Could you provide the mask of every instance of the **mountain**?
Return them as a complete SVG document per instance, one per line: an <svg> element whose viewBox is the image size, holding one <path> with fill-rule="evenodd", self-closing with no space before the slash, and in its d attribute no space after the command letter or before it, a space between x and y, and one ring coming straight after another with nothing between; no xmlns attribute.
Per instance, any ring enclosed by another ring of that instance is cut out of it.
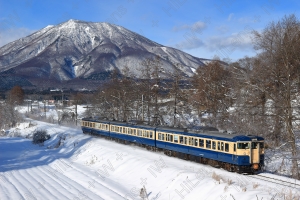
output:
<svg viewBox="0 0 300 200"><path fill-rule="evenodd" d="M175 67L172 63L179 63L180 71L185 75L189 77L193 75L195 70L210 60L195 57L176 49L164 46L148 39L138 34L119 26L107 23L96 23L74 20L70 20L55 26L48 26L26 37L19 39L0 48L0 75L2 79L1 85L10 85L12 80L24 86L30 86L49 87L62 85L71 87L83 86L89 81L99 81L104 80L111 71L115 69L122 73L125 66L128 66L131 72L137 77L141 77L141 62L147 58L160 57L163 68L162 77L167 77L170 72L174 71ZM96 86L93 83L88 85Z"/></svg>

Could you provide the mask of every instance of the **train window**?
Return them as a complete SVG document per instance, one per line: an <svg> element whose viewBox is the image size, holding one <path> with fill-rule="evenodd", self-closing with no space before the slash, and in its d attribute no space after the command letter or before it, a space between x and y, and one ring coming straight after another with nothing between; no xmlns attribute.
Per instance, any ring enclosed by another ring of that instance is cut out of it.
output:
<svg viewBox="0 0 300 200"><path fill-rule="evenodd" d="M114 128L116 127L112 126L111 127L111 131L114 131Z"/></svg>
<svg viewBox="0 0 300 200"><path fill-rule="evenodd" d="M229 144L227 143L225 143L225 151L228 152L229 152Z"/></svg>
<svg viewBox="0 0 300 200"><path fill-rule="evenodd" d="M174 135L174 142L177 143L178 143L178 136L176 135Z"/></svg>
<svg viewBox="0 0 300 200"><path fill-rule="evenodd" d="M184 144L187 144L187 137L184 137L184 141L183 139Z"/></svg>
<svg viewBox="0 0 300 200"><path fill-rule="evenodd" d="M149 139L150 136L149 131L146 131L146 134Z"/></svg>
<svg viewBox="0 0 300 200"><path fill-rule="evenodd" d="M189 145L193 145L194 138L193 140L193 138L189 138Z"/></svg>
<svg viewBox="0 0 300 200"><path fill-rule="evenodd" d="M236 144L234 144L234 153L236 150Z"/></svg>
<svg viewBox="0 0 300 200"><path fill-rule="evenodd" d="M211 140L206 140L206 148L212 149L211 148Z"/></svg>
<svg viewBox="0 0 300 200"><path fill-rule="evenodd" d="M220 142L218 142L218 150L221 150L220 146Z"/></svg>
<svg viewBox="0 0 300 200"><path fill-rule="evenodd" d="M221 151L224 151L224 143L222 142L220 142Z"/></svg>
<svg viewBox="0 0 300 200"><path fill-rule="evenodd" d="M179 136L180 142L180 144L183 144L183 136Z"/></svg>
<svg viewBox="0 0 300 200"><path fill-rule="evenodd" d="M95 123L92 123L92 127L95 128Z"/></svg>
<svg viewBox="0 0 300 200"><path fill-rule="evenodd" d="M216 149L216 142L214 140L212 143L212 149Z"/></svg>
<svg viewBox="0 0 300 200"><path fill-rule="evenodd" d="M165 134L162 134L162 139L164 142L165 138Z"/></svg>
<svg viewBox="0 0 300 200"><path fill-rule="evenodd" d="M158 140L161 140L161 133L158 133Z"/></svg>
<svg viewBox="0 0 300 200"><path fill-rule="evenodd" d="M251 145L252 150L253 149L257 149L258 147L258 143L256 142L252 142Z"/></svg>
<svg viewBox="0 0 300 200"><path fill-rule="evenodd" d="M169 141L169 134L166 134L166 141Z"/></svg>
<svg viewBox="0 0 300 200"><path fill-rule="evenodd" d="M153 131L150 131L150 138L153 138Z"/></svg>
<svg viewBox="0 0 300 200"><path fill-rule="evenodd" d="M237 148L240 149L249 149L249 143L237 143Z"/></svg>
<svg viewBox="0 0 300 200"><path fill-rule="evenodd" d="M194 142L194 146L198 146L198 139L195 138Z"/></svg>
<svg viewBox="0 0 300 200"><path fill-rule="evenodd" d="M169 138L170 140L168 141L173 142L173 135L170 135Z"/></svg>
<svg viewBox="0 0 300 200"><path fill-rule="evenodd" d="M204 147L204 140L203 139L199 139L199 145L200 147Z"/></svg>
<svg viewBox="0 0 300 200"><path fill-rule="evenodd" d="M259 143L261 149L264 148L264 143L262 142Z"/></svg>
<svg viewBox="0 0 300 200"><path fill-rule="evenodd" d="M138 136L142 136L142 130L139 129L138 132Z"/></svg>

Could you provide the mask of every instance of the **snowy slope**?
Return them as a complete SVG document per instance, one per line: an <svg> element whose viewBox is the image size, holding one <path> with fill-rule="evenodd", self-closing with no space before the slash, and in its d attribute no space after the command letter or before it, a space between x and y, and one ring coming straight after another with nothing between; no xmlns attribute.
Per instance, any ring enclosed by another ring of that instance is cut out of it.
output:
<svg viewBox="0 0 300 200"><path fill-rule="evenodd" d="M82 134L81 130L40 122L33 121L34 126L27 128L28 124L24 123L19 127L22 135L27 135L37 129L46 129L52 137L44 146L33 145L29 139L19 138L0 138L0 199L115 199L140 199L139 194L141 188L145 186L149 200L163 199L243 199L248 200L257 199L283 199L283 195L299 195L299 190L282 186L248 176L233 173L203 165L166 156L158 152L151 152L135 146L119 144L115 142ZM57 145L61 137L61 146Z"/></svg>
<svg viewBox="0 0 300 200"><path fill-rule="evenodd" d="M141 77L141 62L147 58L159 56L165 72L161 76L167 76L178 67L173 64L179 64L178 69L187 76L192 76L198 67L204 65L208 60L194 57L179 50L161 45L150 40L138 34L119 26L107 23L96 23L73 20L54 26L48 26L28 36L8 44L0 48L0 72L27 78L28 80L45 78L62 81L71 80L78 77L87 79L108 71L115 69L121 72L126 65L130 68L130 72L137 77Z"/></svg>

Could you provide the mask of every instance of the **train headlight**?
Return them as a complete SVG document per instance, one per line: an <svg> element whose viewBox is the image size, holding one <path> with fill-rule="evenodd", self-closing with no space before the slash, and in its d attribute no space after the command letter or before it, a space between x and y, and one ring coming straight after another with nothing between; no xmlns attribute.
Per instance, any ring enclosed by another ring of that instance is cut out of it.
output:
<svg viewBox="0 0 300 200"><path fill-rule="evenodd" d="M253 169L258 170L259 169L259 165L257 164L253 164L252 167Z"/></svg>

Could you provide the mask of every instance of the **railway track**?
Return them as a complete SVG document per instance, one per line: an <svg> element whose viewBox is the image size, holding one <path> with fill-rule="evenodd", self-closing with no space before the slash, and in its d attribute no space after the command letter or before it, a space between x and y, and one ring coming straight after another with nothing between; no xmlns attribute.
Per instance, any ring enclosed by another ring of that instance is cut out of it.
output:
<svg viewBox="0 0 300 200"><path fill-rule="evenodd" d="M253 175L250 177L266 181L280 185L292 188L299 189L300 189L300 184L298 183L287 181L280 179L273 178L258 174L259 175Z"/></svg>

